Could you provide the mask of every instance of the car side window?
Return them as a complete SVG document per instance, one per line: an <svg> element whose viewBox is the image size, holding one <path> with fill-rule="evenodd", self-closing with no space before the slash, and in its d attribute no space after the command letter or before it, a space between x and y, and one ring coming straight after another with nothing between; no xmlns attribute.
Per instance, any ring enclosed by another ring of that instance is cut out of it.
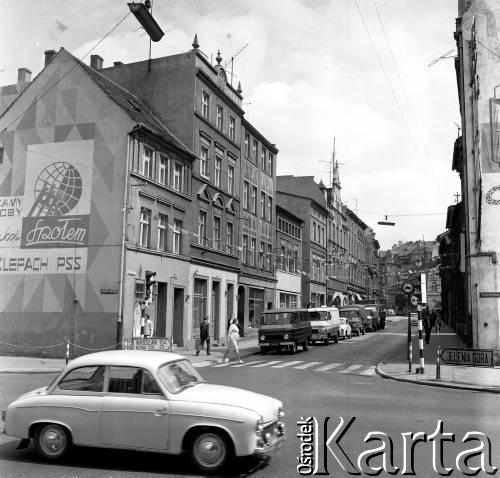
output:
<svg viewBox="0 0 500 478"><path fill-rule="evenodd" d="M68 372L59 383L57 387L61 390L86 391L103 392L104 376L104 366L89 366L87 367L81 367Z"/></svg>
<svg viewBox="0 0 500 478"><path fill-rule="evenodd" d="M160 394L162 393L156 382L149 372L140 368L132 367L110 366L108 374L108 392L115 393L144 394Z"/></svg>

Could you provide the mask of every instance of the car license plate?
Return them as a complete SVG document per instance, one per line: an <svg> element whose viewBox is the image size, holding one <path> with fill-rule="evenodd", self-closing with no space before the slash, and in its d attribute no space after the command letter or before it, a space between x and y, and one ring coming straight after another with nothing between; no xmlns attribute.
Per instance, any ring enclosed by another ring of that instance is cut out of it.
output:
<svg viewBox="0 0 500 478"><path fill-rule="evenodd" d="M262 346L269 346L270 344L271 343L263 342L259 342L259 345Z"/></svg>

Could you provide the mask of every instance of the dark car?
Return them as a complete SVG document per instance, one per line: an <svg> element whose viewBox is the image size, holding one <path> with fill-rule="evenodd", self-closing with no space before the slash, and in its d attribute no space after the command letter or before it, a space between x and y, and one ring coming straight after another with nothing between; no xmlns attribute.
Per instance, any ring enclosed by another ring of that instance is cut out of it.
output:
<svg viewBox="0 0 500 478"><path fill-rule="evenodd" d="M284 348L293 354L297 351L297 346L301 346L304 351L308 351L308 344L311 340L312 336L312 329L308 309L301 309L284 308L280 309L268 310L262 312L259 330L259 345L261 353L265 354L272 349L280 349Z"/></svg>
<svg viewBox="0 0 500 478"><path fill-rule="evenodd" d="M361 305L357 305L353 304L348 306L341 307L339 310L340 317L346 318L348 323L351 327L352 334L360 335L364 335L367 323L367 314L365 308Z"/></svg>

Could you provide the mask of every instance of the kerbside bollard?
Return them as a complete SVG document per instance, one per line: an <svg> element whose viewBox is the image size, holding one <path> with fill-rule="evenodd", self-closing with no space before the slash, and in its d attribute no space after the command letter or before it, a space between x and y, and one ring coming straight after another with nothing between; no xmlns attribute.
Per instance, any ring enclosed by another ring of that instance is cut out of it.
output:
<svg viewBox="0 0 500 478"><path fill-rule="evenodd" d="M69 360L70 343L69 339L67 340L66 349L66 365L68 364Z"/></svg>
<svg viewBox="0 0 500 478"><path fill-rule="evenodd" d="M408 342L408 360L409 372L412 372L412 341Z"/></svg>
<svg viewBox="0 0 500 478"><path fill-rule="evenodd" d="M418 312L418 325L419 347L419 358L420 362L419 373L424 374L424 358L423 354L424 350L423 340L422 329L422 319L421 314L422 313Z"/></svg>
<svg viewBox="0 0 500 478"><path fill-rule="evenodd" d="M441 347L439 344L437 348L436 365L436 380L440 380L440 361L441 351Z"/></svg>

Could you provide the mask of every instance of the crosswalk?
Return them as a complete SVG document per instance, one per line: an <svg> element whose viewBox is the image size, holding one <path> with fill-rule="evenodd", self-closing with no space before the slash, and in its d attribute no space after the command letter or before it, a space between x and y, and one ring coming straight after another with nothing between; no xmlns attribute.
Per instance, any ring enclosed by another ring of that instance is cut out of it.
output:
<svg viewBox="0 0 500 478"><path fill-rule="evenodd" d="M344 374L351 374L365 376L372 376L376 374L375 370L375 366L367 364L337 363L339 362L328 363L317 361L309 361L296 360L292 361L270 360L252 360L242 363L235 362L223 363L211 363L205 362L193 363L193 366L197 368L209 367L214 368L238 368L259 369L263 368L276 369L293 369L302 371L304 370L321 373L332 372Z"/></svg>

